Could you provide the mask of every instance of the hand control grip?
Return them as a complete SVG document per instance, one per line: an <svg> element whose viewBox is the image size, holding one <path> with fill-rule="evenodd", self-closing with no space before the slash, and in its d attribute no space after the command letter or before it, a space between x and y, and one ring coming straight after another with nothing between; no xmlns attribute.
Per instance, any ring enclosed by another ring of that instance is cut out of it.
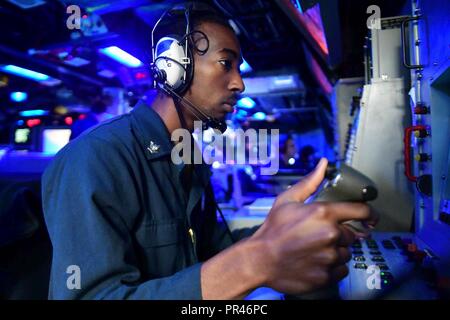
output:
<svg viewBox="0 0 450 320"><path fill-rule="evenodd" d="M365 202L377 199L378 191L373 181L363 174L355 169L345 164L341 164L339 170L332 167L327 169L326 181L311 200L315 202ZM360 221L345 222L358 232L365 233L369 231Z"/></svg>

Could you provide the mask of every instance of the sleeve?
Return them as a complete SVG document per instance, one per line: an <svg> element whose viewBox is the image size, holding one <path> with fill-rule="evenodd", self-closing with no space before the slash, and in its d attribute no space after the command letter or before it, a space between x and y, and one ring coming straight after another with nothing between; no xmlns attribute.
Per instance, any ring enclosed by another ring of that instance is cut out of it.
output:
<svg viewBox="0 0 450 320"><path fill-rule="evenodd" d="M53 255L49 291L49 299L201 299L200 269L201 264L194 265L171 276L142 282L137 259L133 246L132 233L133 221L140 209L136 189L130 167L120 154L102 141L94 141L82 138L75 141L60 153L44 173L42 185L43 208L47 226L53 247Z"/></svg>

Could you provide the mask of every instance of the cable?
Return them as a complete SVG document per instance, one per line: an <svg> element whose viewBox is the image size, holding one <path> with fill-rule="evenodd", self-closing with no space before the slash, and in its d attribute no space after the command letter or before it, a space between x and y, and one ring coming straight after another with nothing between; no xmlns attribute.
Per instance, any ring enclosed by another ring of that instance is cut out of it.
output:
<svg viewBox="0 0 450 320"><path fill-rule="evenodd" d="M192 105L188 104L185 104L186 108L187 106L192 115L198 119L198 120L202 121L205 120L201 118L197 113L198 113L201 115L202 115L201 111L196 108ZM177 102L183 102L182 100L183 98L178 95L171 89L167 86L163 86L161 89L169 95L174 96L177 100Z"/></svg>
<svg viewBox="0 0 450 320"><path fill-rule="evenodd" d="M194 30L186 34L180 39L179 44L188 37L190 37L189 39L193 48L201 55L204 55L209 49L209 40L206 34L203 32L199 30ZM200 39L205 39L207 44L205 49L200 49L196 46L194 41L193 41L191 36L196 33L198 33L202 35L204 37Z"/></svg>
<svg viewBox="0 0 450 320"><path fill-rule="evenodd" d="M212 190L212 187L205 186L205 190L211 194L212 195L210 195L214 203L214 205L217 211L219 211L220 216L225 226L227 234L228 234L232 242L232 244L235 244L236 243L236 239L235 239L227 222L222 211L217 202L214 194Z"/></svg>

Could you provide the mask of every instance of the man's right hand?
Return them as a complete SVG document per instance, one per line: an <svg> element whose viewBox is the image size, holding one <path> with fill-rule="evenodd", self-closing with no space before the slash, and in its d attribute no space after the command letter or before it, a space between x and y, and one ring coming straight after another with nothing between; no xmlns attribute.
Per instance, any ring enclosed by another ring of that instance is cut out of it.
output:
<svg viewBox="0 0 450 320"><path fill-rule="evenodd" d="M317 189L324 177L327 164L326 160L322 159L314 171L304 179L277 197L273 207L264 223L254 235L248 240L257 243L260 250L255 250L252 260L258 265L255 270L263 279L263 285L288 294L300 294L309 292L340 280L348 274L346 263L351 259L351 253L348 247L355 241L355 234L343 225L343 221L360 220L372 225L376 223L377 218L366 204L360 203L318 203L306 204L302 203Z"/></svg>

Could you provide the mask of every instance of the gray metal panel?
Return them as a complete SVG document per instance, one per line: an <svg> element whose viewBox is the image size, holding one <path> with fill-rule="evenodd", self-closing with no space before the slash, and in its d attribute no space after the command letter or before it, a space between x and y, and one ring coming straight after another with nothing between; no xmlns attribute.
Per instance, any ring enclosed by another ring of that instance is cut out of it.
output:
<svg viewBox="0 0 450 320"><path fill-rule="evenodd" d="M381 19L383 28L381 30L373 29L371 34L372 46L372 53L373 75L373 79L390 79L403 77L408 74L407 69L403 68L402 61L401 31L399 22L405 17L394 17L390 18ZM387 26L391 23L393 24L388 27Z"/></svg>
<svg viewBox="0 0 450 320"><path fill-rule="evenodd" d="M379 191L378 199L373 202L373 206L381 215L381 220L376 230L391 231L409 231L412 223L413 203L413 193L412 186L407 180L404 174L403 137L404 128L410 125L409 107L406 99L404 81L403 79L393 79L388 81L373 80L371 85L365 85L361 104L360 116L350 163L352 167L362 172L374 181Z"/></svg>

